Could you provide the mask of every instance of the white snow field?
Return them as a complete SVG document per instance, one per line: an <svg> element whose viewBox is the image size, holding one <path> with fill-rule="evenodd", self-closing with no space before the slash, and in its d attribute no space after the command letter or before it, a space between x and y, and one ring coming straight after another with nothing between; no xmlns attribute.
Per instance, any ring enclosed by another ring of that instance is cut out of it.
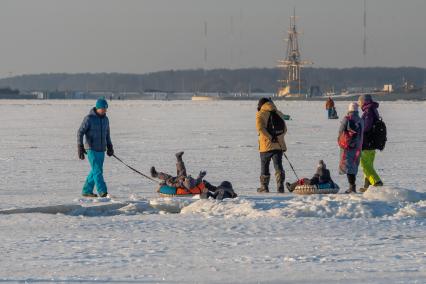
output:
<svg viewBox="0 0 426 284"><path fill-rule="evenodd" d="M208 171L206 179L214 184L229 179L239 194L238 199L219 202L194 198L159 198L153 183L132 172L113 158L106 158L104 171L111 198L90 200L79 197L89 167L88 162L77 159L76 131L94 101L0 101L0 282L125 283L334 283L426 283L426 102L387 102L381 104L380 110L388 126L389 140L385 151L377 154L377 168L386 186L355 195L296 196L286 193L257 194L259 163L255 125L256 101L176 102L137 101L111 102L109 112L113 142L117 156L146 174L153 164L160 170L175 173L175 152L185 150L184 158L189 172L196 176L201 168ZM343 192L347 185L345 178L337 173L339 151L336 141L339 120L327 120L323 102L277 102L278 107L293 118L288 124L288 156L300 176L311 177L319 159L324 159ZM288 181L296 180L288 164L284 161ZM347 103L337 103L339 115L343 116ZM358 187L362 184L361 170L358 176ZM275 192L275 183L271 181L271 189Z"/></svg>

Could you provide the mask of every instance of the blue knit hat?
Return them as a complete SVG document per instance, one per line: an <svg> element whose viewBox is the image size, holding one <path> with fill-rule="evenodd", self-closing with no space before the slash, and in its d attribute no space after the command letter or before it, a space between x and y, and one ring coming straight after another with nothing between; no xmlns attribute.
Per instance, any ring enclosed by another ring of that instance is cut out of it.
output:
<svg viewBox="0 0 426 284"><path fill-rule="evenodd" d="M108 108L108 104L105 98L103 97L102 97L98 99L96 103L96 109L106 109Z"/></svg>

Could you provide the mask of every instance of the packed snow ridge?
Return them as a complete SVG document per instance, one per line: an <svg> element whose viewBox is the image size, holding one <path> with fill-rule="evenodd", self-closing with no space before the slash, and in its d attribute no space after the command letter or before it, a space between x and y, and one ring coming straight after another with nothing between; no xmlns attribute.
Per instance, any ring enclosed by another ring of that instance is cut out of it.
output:
<svg viewBox="0 0 426 284"><path fill-rule="evenodd" d="M243 196L234 200L215 201L211 200L201 200L196 196L192 198L156 198L149 200L118 201L108 198L92 199L82 199L78 200L80 204L68 204L29 208L21 208L1 210L0 214L28 214L32 213L55 214L62 214L72 216L85 216L92 217L122 215L179 213L184 214L197 214L207 218L212 217L235 218L239 217L250 218L275 217L296 218L302 217L351 219L356 218L383 218L387 217L400 218L409 217L426 218L426 194L407 189L386 187L376 188L372 187L362 195L316 195L306 196L284 195L272 195L268 198L264 195L252 196Z"/></svg>

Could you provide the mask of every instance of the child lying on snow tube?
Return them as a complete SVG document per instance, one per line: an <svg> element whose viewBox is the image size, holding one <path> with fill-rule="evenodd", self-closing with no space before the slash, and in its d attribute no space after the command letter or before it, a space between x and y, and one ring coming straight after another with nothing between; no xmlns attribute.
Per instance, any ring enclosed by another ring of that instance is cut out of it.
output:
<svg viewBox="0 0 426 284"><path fill-rule="evenodd" d="M202 192L200 196L201 199L207 199L210 197L214 199L221 200L228 198L235 198L238 196L237 195L234 191L232 185L229 181L224 181L218 186L217 187L212 185L208 182L204 180L205 187Z"/></svg>
<svg viewBox="0 0 426 284"><path fill-rule="evenodd" d="M297 186L302 185L316 185L329 184L333 186L334 187L335 185L332 179L331 180L330 172L326 167L326 166L323 160L320 160L315 174L311 179L305 178L299 180L291 184L287 182L286 186L289 191L289 192L293 192L295 190Z"/></svg>
<svg viewBox="0 0 426 284"><path fill-rule="evenodd" d="M177 188L185 189L190 193L191 189L197 188L199 186L203 183L203 178L206 174L206 171L201 171L195 180L191 175L187 175L186 169L182 158L184 151L176 153L177 163L176 162L177 176L172 176L168 174L161 172L156 171L155 167L151 167L150 173L153 178L157 178L163 181L162 185L166 185L170 187Z"/></svg>

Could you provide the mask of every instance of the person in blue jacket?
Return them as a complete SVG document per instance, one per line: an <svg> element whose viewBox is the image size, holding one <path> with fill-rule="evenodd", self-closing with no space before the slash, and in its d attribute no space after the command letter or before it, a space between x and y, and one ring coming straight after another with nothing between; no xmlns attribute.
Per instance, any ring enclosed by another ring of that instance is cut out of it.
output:
<svg viewBox="0 0 426 284"><path fill-rule="evenodd" d="M85 154L87 154L91 169L88 175L82 191L82 195L88 197L106 197L108 193L107 187L103 175L103 165L106 151L108 156L112 156L114 154L113 145L111 141L110 132L109 120L106 115L108 107L108 104L105 98L99 98L96 103L96 105L83 120L77 134L78 151L78 155L81 160L85 160ZM98 195L94 194L93 191L96 184L96 186ZM83 137L85 137L85 142L83 145Z"/></svg>

